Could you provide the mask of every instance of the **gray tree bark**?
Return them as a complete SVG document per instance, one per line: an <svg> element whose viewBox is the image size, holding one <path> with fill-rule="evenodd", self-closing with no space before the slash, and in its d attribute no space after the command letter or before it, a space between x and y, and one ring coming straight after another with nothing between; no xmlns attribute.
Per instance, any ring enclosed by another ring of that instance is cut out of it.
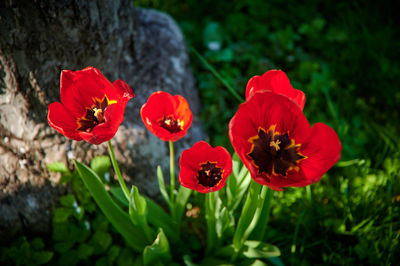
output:
<svg viewBox="0 0 400 266"><path fill-rule="evenodd" d="M59 176L46 170L46 163L61 161L71 164L72 157L87 163L95 155L106 154L106 143L97 146L83 142L71 141L54 130L47 124L47 107L51 102L60 101L59 78L62 69L77 70L90 66L98 67L110 81L120 78L130 85L137 97L129 102L125 114L125 119L113 141L117 157L126 178L139 187L141 191L151 196L158 194L155 175L156 166L160 164L166 171L168 163L168 150L166 144L147 131L140 118L139 109L151 93L161 89L172 94L180 94L187 98L194 115L194 122L186 137L177 143L177 154L205 136L196 117L199 110L199 100L190 69L183 35L174 21L167 15L156 11L134 8L132 0L105 0L85 1L71 0L15 1L9 0L1 4L0 19L0 238L4 240L14 232L22 228L36 232L48 232L52 209L59 195L65 191L65 187L57 185Z"/></svg>

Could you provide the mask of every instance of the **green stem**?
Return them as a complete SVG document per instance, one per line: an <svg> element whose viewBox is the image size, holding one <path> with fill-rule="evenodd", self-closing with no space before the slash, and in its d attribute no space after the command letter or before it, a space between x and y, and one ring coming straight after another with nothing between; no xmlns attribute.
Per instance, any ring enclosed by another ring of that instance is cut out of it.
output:
<svg viewBox="0 0 400 266"><path fill-rule="evenodd" d="M216 192L209 192L211 193L206 193L205 198L206 219L207 225L207 243L206 254L209 254L211 250L212 251L217 239L216 235L216 231L215 224L216 223L215 218L216 220L215 213L215 193L218 193Z"/></svg>
<svg viewBox="0 0 400 266"><path fill-rule="evenodd" d="M215 69L212 65L210 65L207 61L195 48L191 47L192 50L195 54L200 60L223 84L234 97L241 103L243 102L243 100L242 98L233 88Z"/></svg>
<svg viewBox="0 0 400 266"><path fill-rule="evenodd" d="M174 151L173 142L171 141L169 141L170 159L170 194L171 204L174 205L174 200L175 182L175 170Z"/></svg>
<svg viewBox="0 0 400 266"><path fill-rule="evenodd" d="M111 159L111 162L113 166L115 172L118 178L118 180L126 198L129 202L130 198L130 193L123 178L117 162L115 156L113 148L110 139L108 142L108 148Z"/></svg>

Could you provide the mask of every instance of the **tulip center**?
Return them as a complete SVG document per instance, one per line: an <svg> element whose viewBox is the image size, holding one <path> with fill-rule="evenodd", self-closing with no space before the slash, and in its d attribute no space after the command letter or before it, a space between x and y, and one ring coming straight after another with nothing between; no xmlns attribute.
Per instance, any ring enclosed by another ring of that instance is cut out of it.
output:
<svg viewBox="0 0 400 266"><path fill-rule="evenodd" d="M222 177L221 178L222 173L221 168L217 167L215 163L208 161L207 162L207 163L200 164L201 168L198 172L198 183L204 186L209 187L213 187L219 183Z"/></svg>
<svg viewBox="0 0 400 266"><path fill-rule="evenodd" d="M161 127L167 130L171 133L177 133L183 130L183 121L176 119L172 116L165 116L164 118L159 121L160 127Z"/></svg>
<svg viewBox="0 0 400 266"><path fill-rule="evenodd" d="M78 130L80 131L87 132L91 132L95 126L100 125L98 124L104 123L104 113L107 107L112 104L116 103L116 101L115 100L109 101L106 95L105 97L104 95L103 99L93 98L94 103L91 107L87 107L86 110L86 114L82 117L78 119L78 126L79 126Z"/></svg>
<svg viewBox="0 0 400 266"><path fill-rule="evenodd" d="M275 132L275 124L266 131L262 128L259 128L258 134L250 138L249 141L252 145L251 150L247 155L251 158L252 162L258 169L259 174L265 173L269 177L272 175L277 175L286 176L287 172L293 169L297 171L299 170L298 163L307 157L299 152L301 144L295 144L294 140L289 138L288 133L280 134L282 133Z"/></svg>

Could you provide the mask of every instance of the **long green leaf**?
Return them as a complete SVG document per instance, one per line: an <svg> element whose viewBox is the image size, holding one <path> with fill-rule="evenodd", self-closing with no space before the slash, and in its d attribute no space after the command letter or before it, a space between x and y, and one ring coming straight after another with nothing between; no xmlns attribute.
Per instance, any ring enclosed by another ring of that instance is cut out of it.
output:
<svg viewBox="0 0 400 266"><path fill-rule="evenodd" d="M249 238L253 240L257 240L262 241L266 232L270 213L270 209L272 194L272 190L264 186L265 187L262 188L267 190L265 200L263 204L259 219L256 226L253 230L254 231L250 234Z"/></svg>
<svg viewBox="0 0 400 266"><path fill-rule="evenodd" d="M159 187L161 194L165 200L168 204L169 205L171 204L169 196L165 186L164 176L160 164L157 168L157 176Z"/></svg>
<svg viewBox="0 0 400 266"><path fill-rule="evenodd" d="M191 194L192 190L184 187L181 185L178 191L178 194L176 199L175 208L175 215L174 220L176 223L179 228L181 222L182 216L186 206L186 204Z"/></svg>
<svg viewBox="0 0 400 266"><path fill-rule="evenodd" d="M150 265L158 265L156 264L164 265L168 262L171 261L171 254L169 245L168 240L162 229L160 228L157 236L155 240L152 245L148 246L144 249L143 256L143 262L145 266Z"/></svg>
<svg viewBox="0 0 400 266"><path fill-rule="evenodd" d="M237 227L234 235L233 244L236 251L239 252L244 242L254 227L258 219L255 214L258 207L258 203L259 193L262 186L253 181L250 186L246 201L244 205L243 210L239 219Z"/></svg>
<svg viewBox="0 0 400 266"><path fill-rule="evenodd" d="M77 170L85 185L96 202L107 218L111 223L126 240L129 245L136 251L142 252L147 244L145 236L141 230L134 226L131 222L128 214L127 214L114 202L105 189L103 184L100 179L95 172L85 165L78 162L74 161Z"/></svg>

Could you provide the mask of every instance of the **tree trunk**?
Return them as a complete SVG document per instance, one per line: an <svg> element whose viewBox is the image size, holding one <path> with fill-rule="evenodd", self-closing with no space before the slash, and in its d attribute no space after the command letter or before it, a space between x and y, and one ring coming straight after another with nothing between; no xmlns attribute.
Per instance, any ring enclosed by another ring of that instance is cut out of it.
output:
<svg viewBox="0 0 400 266"><path fill-rule="evenodd" d="M171 17L157 11L135 8L131 0L102 0L16 1L9 0L1 6L0 16L0 238L4 240L15 231L23 228L36 232L48 232L52 209L59 195L65 191L65 187L57 185L59 176L46 170L46 164L55 161L69 162L72 157L87 163L95 155L106 154L106 143L97 146L83 142L71 141L51 128L47 122L47 107L51 102L60 101L59 78L62 69L77 70L90 66L98 67L111 82L119 78L127 82L132 88L137 97L129 102L125 114L125 119L113 141L117 157L127 179L151 197L158 193L155 175L156 166L160 164L166 171L168 163L168 146L145 129L139 114L140 107L152 92L162 90L175 94L180 94L187 98L194 115L194 122L188 134L177 146L177 154L204 136L196 116L199 109L199 102L190 68L183 35Z"/></svg>

